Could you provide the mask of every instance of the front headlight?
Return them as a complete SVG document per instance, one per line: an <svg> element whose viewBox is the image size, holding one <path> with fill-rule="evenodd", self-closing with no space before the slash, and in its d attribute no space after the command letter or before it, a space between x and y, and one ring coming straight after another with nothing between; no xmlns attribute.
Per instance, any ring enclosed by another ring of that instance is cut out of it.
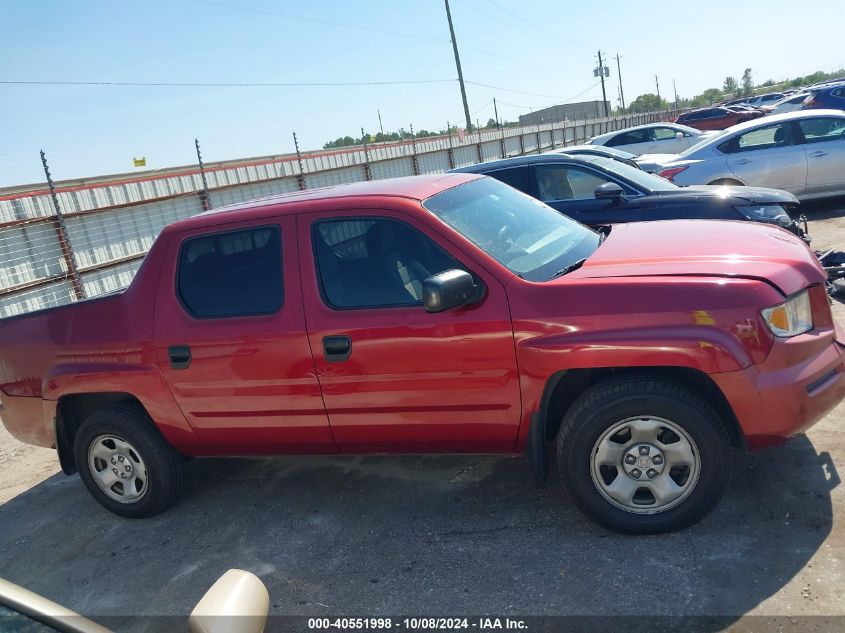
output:
<svg viewBox="0 0 845 633"><path fill-rule="evenodd" d="M778 337L792 337L807 332L813 328L811 305L808 291L804 290L781 304L763 309L761 313L763 318L774 335Z"/></svg>
<svg viewBox="0 0 845 633"><path fill-rule="evenodd" d="M745 205L733 207L739 212L747 218L752 221L777 224L783 226L791 226L792 220L784 208L779 204L775 204L749 205Z"/></svg>

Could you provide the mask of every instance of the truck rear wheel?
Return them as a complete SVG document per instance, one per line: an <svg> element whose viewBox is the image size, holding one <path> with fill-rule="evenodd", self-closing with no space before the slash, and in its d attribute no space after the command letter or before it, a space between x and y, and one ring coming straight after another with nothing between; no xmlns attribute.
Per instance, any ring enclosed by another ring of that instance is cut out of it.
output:
<svg viewBox="0 0 845 633"><path fill-rule="evenodd" d="M726 431L717 413L706 400L682 384L642 375L607 380L592 387L577 400L565 415L558 438L557 448L560 477L569 495L584 513L604 526L617 531L636 534L651 534L677 530L695 523L707 514L719 500L729 480L732 467L732 448Z"/></svg>
<svg viewBox="0 0 845 633"><path fill-rule="evenodd" d="M144 410L134 405L117 405L94 413L85 420L77 432L74 443L74 455L81 479L90 493L103 507L120 516L131 518L145 518L160 513L175 501L183 483L183 460L174 448L166 441Z"/></svg>

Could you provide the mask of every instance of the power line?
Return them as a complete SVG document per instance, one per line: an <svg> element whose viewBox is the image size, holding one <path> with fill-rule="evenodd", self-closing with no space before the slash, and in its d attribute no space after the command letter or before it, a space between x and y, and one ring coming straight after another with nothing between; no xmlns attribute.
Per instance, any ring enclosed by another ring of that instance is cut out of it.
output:
<svg viewBox="0 0 845 633"><path fill-rule="evenodd" d="M468 44L462 44L462 49L469 49L482 54L505 61L547 72L554 73L561 73L561 68L553 68L539 65L502 55Z"/></svg>
<svg viewBox="0 0 845 633"><path fill-rule="evenodd" d="M553 99L565 102L579 97L588 92L597 86L599 82L595 82L586 89L573 96L563 99L556 95L541 94L523 91L509 89L484 83L466 80L465 83L501 91L530 96L535 96Z"/></svg>
<svg viewBox="0 0 845 633"><path fill-rule="evenodd" d="M584 45L556 32L549 29L542 25L533 22L527 19L523 16L504 7L493 0L483 0L486 2L514 18L555 39L558 43L562 40L574 45L583 47Z"/></svg>
<svg viewBox="0 0 845 633"><path fill-rule="evenodd" d="M369 81L365 82L143 82L121 81L34 81L0 80L0 85L44 85L67 86L128 86L151 87L319 87L399 85L447 83L455 82L455 79L433 79L428 80Z"/></svg>
<svg viewBox="0 0 845 633"><path fill-rule="evenodd" d="M207 5L220 7L245 12L284 18L297 21L313 23L361 31L367 32L384 34L408 38L415 38L441 42L447 41L442 38L428 35L401 32L377 28L349 24L322 19L299 16L267 10L228 4L223 2L218 2L214 0L191 0L194 2Z"/></svg>

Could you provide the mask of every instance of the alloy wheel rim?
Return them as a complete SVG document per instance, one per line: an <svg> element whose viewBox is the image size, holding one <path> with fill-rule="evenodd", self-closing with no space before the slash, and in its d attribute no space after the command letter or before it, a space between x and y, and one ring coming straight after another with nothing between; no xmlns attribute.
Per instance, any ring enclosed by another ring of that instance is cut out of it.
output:
<svg viewBox="0 0 845 633"><path fill-rule="evenodd" d="M696 443L683 428L668 419L652 416L633 416L614 424L600 436L593 446L590 465L592 480L602 496L615 507L634 514L654 514L668 510L682 503L696 487L700 473L700 455Z"/></svg>
<svg viewBox="0 0 845 633"><path fill-rule="evenodd" d="M124 438L111 434L97 436L89 445L88 456L89 471L97 485L109 498L121 503L136 503L146 494L148 488L147 471L144 461L133 445Z"/></svg>

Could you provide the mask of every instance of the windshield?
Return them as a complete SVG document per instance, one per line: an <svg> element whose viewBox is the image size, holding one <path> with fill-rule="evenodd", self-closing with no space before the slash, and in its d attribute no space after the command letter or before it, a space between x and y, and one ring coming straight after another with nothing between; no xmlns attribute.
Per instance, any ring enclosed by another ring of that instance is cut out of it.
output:
<svg viewBox="0 0 845 633"><path fill-rule="evenodd" d="M640 169L609 158L597 157L590 160L591 163L601 168L610 174L614 174L628 181L649 192L664 191L673 191L679 188L678 186L663 178L654 174L648 173Z"/></svg>
<svg viewBox="0 0 845 633"><path fill-rule="evenodd" d="M532 281L547 281L567 267L591 255L600 245L600 235L535 199L492 178L484 177L442 192L424 201L423 206L445 223L517 275Z"/></svg>

